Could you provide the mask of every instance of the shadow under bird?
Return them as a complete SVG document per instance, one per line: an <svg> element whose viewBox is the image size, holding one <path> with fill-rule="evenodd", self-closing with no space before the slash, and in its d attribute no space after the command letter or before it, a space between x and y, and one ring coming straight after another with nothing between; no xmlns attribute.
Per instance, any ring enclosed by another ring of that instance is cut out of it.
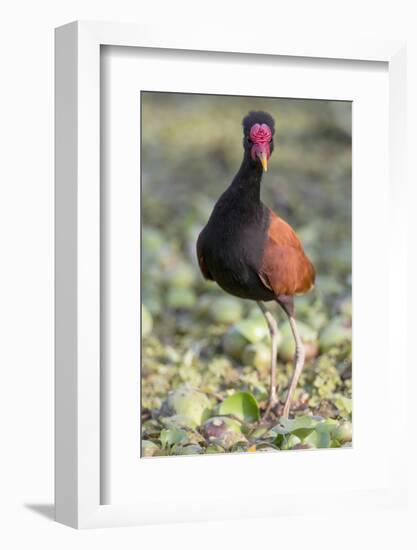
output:
<svg viewBox="0 0 417 550"><path fill-rule="evenodd" d="M281 417L288 418L295 390L304 365L305 352L297 327L294 314L294 296L306 293L314 287L315 270L294 230L260 200L260 189L263 173L267 171L268 162L274 148L275 123L271 115L262 111L249 113L243 120L243 161L232 182L216 203L207 224L199 235L197 242L197 258L202 273L205 278L216 282L225 291L235 296L256 301L266 319L271 336L271 370L269 400L264 417L278 404L276 381L276 364L278 340L277 322L263 302L276 301L283 309L287 315L295 342L294 368Z"/></svg>

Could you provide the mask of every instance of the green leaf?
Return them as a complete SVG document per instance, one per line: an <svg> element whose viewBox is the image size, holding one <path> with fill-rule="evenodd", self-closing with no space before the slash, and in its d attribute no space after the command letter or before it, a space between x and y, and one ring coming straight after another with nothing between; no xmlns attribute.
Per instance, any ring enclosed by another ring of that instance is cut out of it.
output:
<svg viewBox="0 0 417 550"><path fill-rule="evenodd" d="M186 386L182 386L169 394L167 401L168 408L174 413L178 420L182 421L184 427L194 428L202 424L210 416L211 408L211 404L209 398L203 393Z"/></svg>
<svg viewBox="0 0 417 550"><path fill-rule="evenodd" d="M321 431L317 425L317 428L313 431L306 437L304 438L303 443L309 444L313 447L318 448L329 448L330 446L331 440L329 432L325 431Z"/></svg>
<svg viewBox="0 0 417 550"><path fill-rule="evenodd" d="M279 434L286 433L290 433L297 436L302 440L310 434L316 427L319 422L318 418L314 418L311 416L300 416L293 419L281 419L278 427L273 428L273 431ZM281 431L278 429L281 428Z"/></svg>
<svg viewBox="0 0 417 550"><path fill-rule="evenodd" d="M243 312L243 308L240 301L234 298L228 296L224 296L213 300L209 308L209 314L214 323L229 324L236 322L242 317Z"/></svg>
<svg viewBox="0 0 417 550"><path fill-rule="evenodd" d="M259 408L255 398L250 392L238 392L224 400L220 406L219 411L219 415L226 415L231 414L243 421L250 422L257 422L260 418Z"/></svg>
<svg viewBox="0 0 417 550"><path fill-rule="evenodd" d="M194 429L196 426L196 422L188 417L181 415L173 415L166 417L160 417L159 420L164 426L165 428L170 429L176 428L181 429L181 428L190 429Z"/></svg>
<svg viewBox="0 0 417 550"><path fill-rule="evenodd" d="M248 318L237 322L234 327L247 341L253 344L267 338L269 335L269 330L264 319Z"/></svg>
<svg viewBox="0 0 417 550"><path fill-rule="evenodd" d="M352 441L352 426L351 422L343 422L336 430L333 435L334 439L339 443L341 444L348 443Z"/></svg>
<svg viewBox="0 0 417 550"><path fill-rule="evenodd" d="M338 408L342 415L344 413L348 415L352 413L352 399L344 396L340 394L339 394L335 397L334 401L337 408Z"/></svg>
<svg viewBox="0 0 417 550"><path fill-rule="evenodd" d="M309 326L305 323L301 321L297 321L297 325L298 331L303 342L307 343L316 341L318 337L318 332L314 329ZM280 325L280 330L284 339L288 337L294 339L292 332L291 327L288 322L284 322L284 323Z"/></svg>
<svg viewBox="0 0 417 550"><path fill-rule="evenodd" d="M223 335L222 343L225 354L236 359L240 360L245 347L248 342L246 338L233 326Z"/></svg>
<svg viewBox="0 0 417 550"><path fill-rule="evenodd" d="M259 426L249 433L251 440L255 440L261 438L266 434L269 430L268 426Z"/></svg>
<svg viewBox="0 0 417 550"><path fill-rule="evenodd" d="M294 434L289 434L285 436L284 435L279 447L283 450L289 450L293 448L297 445L301 443L301 439L297 436Z"/></svg>
<svg viewBox="0 0 417 550"><path fill-rule="evenodd" d="M283 336L278 348L278 354L283 361L290 361L293 359L295 351L295 341L289 323L284 323L280 328ZM304 323L298 320L297 325L302 340L304 344L310 344L312 345L316 342L318 335L317 331L313 329Z"/></svg>
<svg viewBox="0 0 417 550"><path fill-rule="evenodd" d="M224 453L225 453L225 449L221 446L217 444L212 444L207 447L206 452L207 454Z"/></svg>
<svg viewBox="0 0 417 550"><path fill-rule="evenodd" d="M142 338L143 338L147 337L152 331L153 323L152 316L148 310L143 304L142 307L141 326L141 330Z"/></svg>
<svg viewBox="0 0 417 550"><path fill-rule="evenodd" d="M153 456L159 449L159 447L153 442L149 440L142 440L141 444L142 448L142 456L146 457Z"/></svg>
<svg viewBox="0 0 417 550"><path fill-rule="evenodd" d="M165 429L161 430L160 436L160 440L163 448L168 448L186 439L187 435L186 431L176 428L171 429Z"/></svg>
<svg viewBox="0 0 417 550"><path fill-rule="evenodd" d="M350 341L352 336L351 329L340 324L341 323L336 321L329 324L321 331L320 336L320 347L322 352L326 352L335 347L339 346L345 342Z"/></svg>
<svg viewBox="0 0 417 550"><path fill-rule="evenodd" d="M168 307L174 309L191 309L194 307L196 300L196 296L194 291L190 288L175 287L171 287L168 291L166 299Z"/></svg>
<svg viewBox="0 0 417 550"><path fill-rule="evenodd" d="M145 253L154 254L163 246L164 242L164 238L161 232L154 228L148 226L144 226L142 230L142 246Z"/></svg>
<svg viewBox="0 0 417 550"><path fill-rule="evenodd" d="M316 427L316 431L322 433L327 433L331 435L338 427L338 423L336 420L332 419L329 418L319 423Z"/></svg>
<svg viewBox="0 0 417 550"><path fill-rule="evenodd" d="M172 267L165 275L165 282L169 287L178 288L182 288L187 289L191 288L194 282L195 278L195 272L192 267L188 264L184 262L179 262L176 266Z"/></svg>
<svg viewBox="0 0 417 550"><path fill-rule="evenodd" d="M259 371L263 371L270 366L271 358L271 351L270 347L262 342L258 342L257 344L250 344L246 346L243 353L242 360L245 365L249 365L255 367Z"/></svg>
<svg viewBox="0 0 417 550"><path fill-rule="evenodd" d="M177 446L172 449L171 454L180 455L189 455L202 454L203 450L201 446L197 444L190 444L192 445L180 446L182 445Z"/></svg>

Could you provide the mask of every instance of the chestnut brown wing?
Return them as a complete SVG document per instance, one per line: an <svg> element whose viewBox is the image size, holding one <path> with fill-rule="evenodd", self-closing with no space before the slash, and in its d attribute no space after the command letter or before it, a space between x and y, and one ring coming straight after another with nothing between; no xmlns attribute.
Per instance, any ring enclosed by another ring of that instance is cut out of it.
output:
<svg viewBox="0 0 417 550"><path fill-rule="evenodd" d="M304 251L300 241L296 234L289 224L277 216L274 212L270 211L270 223L259 275L264 284L271 289L276 295L291 296L308 292L314 286L315 276L315 269L311 262L307 257Z"/></svg>

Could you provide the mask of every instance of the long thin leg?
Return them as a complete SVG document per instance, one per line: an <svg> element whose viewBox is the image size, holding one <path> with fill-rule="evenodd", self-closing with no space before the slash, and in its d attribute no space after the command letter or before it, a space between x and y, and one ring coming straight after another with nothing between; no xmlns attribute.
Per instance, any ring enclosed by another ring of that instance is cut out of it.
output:
<svg viewBox="0 0 417 550"><path fill-rule="evenodd" d="M271 337L271 358L270 381L269 399L267 408L264 414L264 417L268 415L270 411L278 402L276 386L276 363L277 359L278 337L278 327L275 319L271 313L262 302L258 301L257 303L265 318L268 326Z"/></svg>
<svg viewBox="0 0 417 550"><path fill-rule="evenodd" d="M300 337L294 317L288 311L287 313L296 346L294 361L294 370L289 387L287 396L281 418L287 419L289 415L294 393L304 365L305 357L305 353L304 346Z"/></svg>

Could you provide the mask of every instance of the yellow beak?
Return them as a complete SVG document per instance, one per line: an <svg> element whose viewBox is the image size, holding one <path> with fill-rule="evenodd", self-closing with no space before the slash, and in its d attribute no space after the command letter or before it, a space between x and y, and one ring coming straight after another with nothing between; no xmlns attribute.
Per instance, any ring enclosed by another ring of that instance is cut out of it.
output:
<svg viewBox="0 0 417 550"><path fill-rule="evenodd" d="M261 151L258 155L262 165L264 172L267 172L267 157L266 152Z"/></svg>

